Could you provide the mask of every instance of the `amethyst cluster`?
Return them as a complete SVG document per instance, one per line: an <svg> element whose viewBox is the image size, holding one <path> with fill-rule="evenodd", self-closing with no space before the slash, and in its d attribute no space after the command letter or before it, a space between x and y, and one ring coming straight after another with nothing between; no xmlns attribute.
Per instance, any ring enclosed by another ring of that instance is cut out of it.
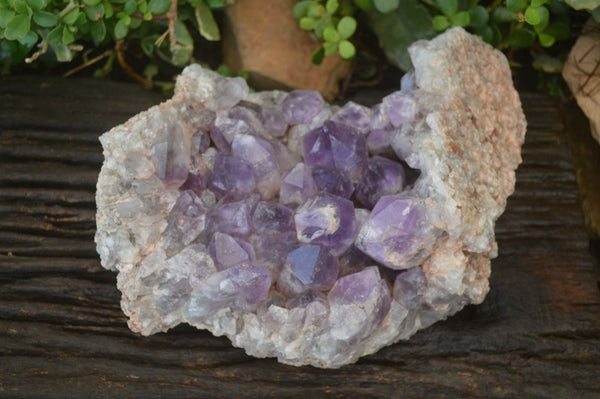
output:
<svg viewBox="0 0 600 399"><path fill-rule="evenodd" d="M250 93L242 78L224 78L197 66L188 67L178 81L175 98L135 117L101 137L106 159L98 182L98 230L96 239L103 266L118 271L118 285L123 294L122 306L132 329L146 335L166 330L182 322L225 335L255 357L275 356L285 363L337 367L403 338L471 303L482 302L488 288L489 260L496 252L492 226L513 186L525 124L506 63L502 55L457 28L432 42L423 42L411 50L416 69L403 77L401 88L370 108L351 102L340 108L328 105L316 91ZM455 65L431 72L431 56L458 63L456 54L444 48L450 43L459 54L465 43L482 53L487 65ZM489 64L501 71L491 77L485 76ZM507 111L490 109L508 101ZM501 121L492 137L486 129ZM482 92L481 78L489 79Z"/></svg>

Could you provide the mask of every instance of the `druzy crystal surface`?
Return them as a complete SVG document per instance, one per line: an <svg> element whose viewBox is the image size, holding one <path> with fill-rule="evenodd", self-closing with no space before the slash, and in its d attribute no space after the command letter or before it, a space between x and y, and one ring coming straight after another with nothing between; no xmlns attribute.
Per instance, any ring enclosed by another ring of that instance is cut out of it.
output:
<svg viewBox="0 0 600 399"><path fill-rule="evenodd" d="M243 78L225 78L193 64L179 77L173 98L138 115L101 136L105 159L98 181L96 243L103 267L118 272L117 283L123 295L121 303L131 329L147 336L186 323L227 337L253 357L275 357L287 364L338 367L414 334L418 330L455 313L467 304L482 302L487 292L491 258L497 253L493 227L513 189L526 124L505 57L479 39L456 27L433 40L416 42L410 49L414 69L402 78L401 89L384 97L380 103L370 107L351 102L342 107L331 107L316 92L306 91L249 93Z"/></svg>

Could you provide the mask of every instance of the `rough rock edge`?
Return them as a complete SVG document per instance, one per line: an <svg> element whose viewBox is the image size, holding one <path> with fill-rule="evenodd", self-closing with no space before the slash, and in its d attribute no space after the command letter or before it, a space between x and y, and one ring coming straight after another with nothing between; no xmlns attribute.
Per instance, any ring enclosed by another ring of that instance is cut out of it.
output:
<svg viewBox="0 0 600 399"><path fill-rule="evenodd" d="M397 138L404 144L410 143L412 150L406 159L412 167L421 169L422 174L412 193L427 200L430 221L443 232L431 256L422 266L428 285L424 302L419 308L410 310L393 300L388 314L379 328L356 342L339 342L324 330L326 322L292 326L286 322L310 317L276 305L278 298L269 298L265 303L274 303L251 312L224 309L201 323L190 323L199 328L207 328L216 335L227 335L236 346L243 347L248 354L259 357L277 357L281 362L296 365L309 364L320 367L340 367L401 339L406 339L417 331L453 314L469 303L480 303L487 295L491 256L495 256L494 223L505 208L506 198L512 193L526 124L518 96L513 87L509 67L502 54L460 28L454 28L434 40L417 42L410 49L419 89L415 94L417 101L429 101L426 117L414 136L407 137L398 131ZM184 126L185 107L200 103L209 108L219 76L198 66L189 66L178 80L175 97L136 116L101 137L105 159L98 181L97 245L104 268L119 271L118 286L123 294L122 307L129 320L130 328L145 335L167 330L184 321L181 308L164 316L160 315L153 300L155 287L146 287L139 281L160 267L169 268L156 239L165 228L164 219L176 200L178 191L164 189L153 175L152 164L137 171L136 179L144 178L157 188L143 195L137 194L126 185L121 165L132 152L149 153L153 140L164 125L161 121L176 113ZM144 201L158 203L162 212L139 216L134 212ZM262 98L269 102L269 92L263 96L252 95L252 101ZM184 266L176 272L189 277Z"/></svg>

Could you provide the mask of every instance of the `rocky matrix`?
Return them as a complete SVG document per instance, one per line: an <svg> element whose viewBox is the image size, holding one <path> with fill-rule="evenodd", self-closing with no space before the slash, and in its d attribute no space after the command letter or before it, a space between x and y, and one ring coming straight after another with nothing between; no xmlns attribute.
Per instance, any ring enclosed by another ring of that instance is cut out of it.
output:
<svg viewBox="0 0 600 399"><path fill-rule="evenodd" d="M276 357L285 364L338 367L404 338L472 303L481 303L487 293L491 259L497 252L493 228L513 190L525 129L525 121L504 55L457 27L433 40L416 42L409 51L415 68L402 79L401 90L387 96L371 109L351 102L340 108L327 105L317 92L306 91L250 93L242 78L224 78L193 64L178 79L174 98L139 115L101 136L105 159L98 181L97 246L104 268L117 271L122 306L132 330L147 335L167 330L183 322L225 336L254 357Z"/></svg>

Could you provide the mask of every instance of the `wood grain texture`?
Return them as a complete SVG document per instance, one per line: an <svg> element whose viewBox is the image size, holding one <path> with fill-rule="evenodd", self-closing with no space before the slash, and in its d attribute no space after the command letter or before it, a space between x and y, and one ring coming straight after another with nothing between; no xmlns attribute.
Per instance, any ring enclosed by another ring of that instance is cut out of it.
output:
<svg viewBox="0 0 600 399"><path fill-rule="evenodd" d="M500 256L492 262L491 292L483 305L467 307L456 316L419 333L410 340L386 348L351 365L335 370L284 366L271 359L253 359L231 345L228 340L185 326L147 338L129 332L119 306L120 295L115 286L116 275L101 269L93 241L95 225L94 189L102 158L97 135L162 99L136 86L101 81L14 77L0 80L0 397L54 398L175 397L214 398L245 397L269 398L344 397L386 398L391 397L467 397L600 398L600 297L594 278L577 190L561 116L555 104L540 94L522 93L529 128L515 194L509 199L507 211L496 224Z"/></svg>

